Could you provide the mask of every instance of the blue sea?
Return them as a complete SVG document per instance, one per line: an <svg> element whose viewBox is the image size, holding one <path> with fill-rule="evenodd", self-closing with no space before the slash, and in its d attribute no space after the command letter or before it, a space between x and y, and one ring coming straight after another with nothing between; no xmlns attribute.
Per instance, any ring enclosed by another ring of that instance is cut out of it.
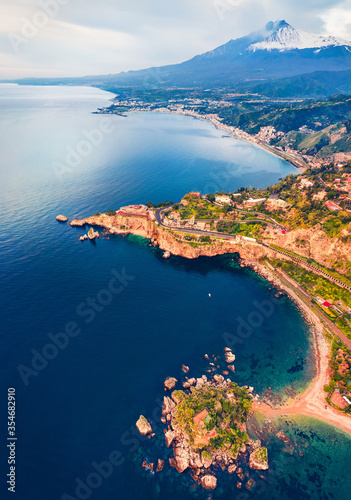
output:
<svg viewBox="0 0 351 500"><path fill-rule="evenodd" d="M0 392L0 497L22 500L94 500L243 499L349 499L351 483L346 466L351 460L350 437L313 419L279 420L275 425L286 432L294 442L294 448L286 450L283 443L267 433L266 444L269 450L271 470L255 478L257 486L250 492L236 487L237 477L219 474L218 487L212 494L196 486L189 474L180 475L166 464L162 473L152 474L141 467L143 461L169 457L158 421L165 377L173 376L183 381L182 364L190 366L190 376L201 376L210 368L204 354L217 357L222 370L223 349L230 341L237 358L233 381L254 386L259 395L270 388L279 399L304 390L315 373L309 328L292 302L284 296L277 301L269 284L249 270L240 268L235 255L191 260L174 257L164 260L160 251L140 237L104 237L95 243L78 241L84 231L54 220L61 213L71 220L136 202L176 201L192 189L206 192L234 190L242 186L266 186L295 171L294 167L248 143L226 137L210 124L187 117L154 113L130 114L125 117L92 114L99 108L107 106L113 95L97 89L81 87L24 87L0 84L0 132L1 150L0 275L1 279ZM8 492L7 392L9 387L16 390L16 494ZM157 435L153 440L141 438L134 425L141 413L150 419ZM270 312L264 315L259 311L264 305ZM261 318L250 327L252 317Z"/></svg>

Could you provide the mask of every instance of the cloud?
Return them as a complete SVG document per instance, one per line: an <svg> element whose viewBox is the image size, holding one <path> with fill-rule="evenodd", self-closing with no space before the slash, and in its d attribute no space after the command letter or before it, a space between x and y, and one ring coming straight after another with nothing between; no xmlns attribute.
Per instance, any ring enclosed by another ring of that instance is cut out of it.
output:
<svg viewBox="0 0 351 500"><path fill-rule="evenodd" d="M34 76L42 72L42 76L76 76L90 74L104 74L181 62L225 43L231 39L245 35L260 28L270 20L285 19L297 27L307 30L340 34L340 25L345 37L350 17L350 0L344 2L328 0L248 0L147 0L62 0L1 0L0 13L1 79L29 75L32 67ZM34 23L33 36L29 30Z"/></svg>
<svg viewBox="0 0 351 500"><path fill-rule="evenodd" d="M331 35L337 35L338 38L341 38L347 41L351 41L351 1L346 1L336 6L331 8L324 12L319 15L324 24L324 29L326 34Z"/></svg>

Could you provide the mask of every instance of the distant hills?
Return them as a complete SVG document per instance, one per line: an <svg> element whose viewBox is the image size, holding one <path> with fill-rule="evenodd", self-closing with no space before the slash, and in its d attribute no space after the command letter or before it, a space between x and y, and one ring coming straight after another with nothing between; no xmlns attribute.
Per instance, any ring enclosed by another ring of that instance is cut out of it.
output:
<svg viewBox="0 0 351 500"><path fill-rule="evenodd" d="M297 30L284 20L268 23L264 28L241 38L233 40L213 50L197 56L180 64L142 70L125 72L113 75L90 76L79 78L51 79L24 79L20 83L45 84L87 84L113 91L121 87L185 87L190 88L199 87L204 88L225 87L244 92L249 91L271 96L292 97L296 96L317 97L324 97L339 93L351 92L351 42L340 40L334 37L326 37Z"/></svg>

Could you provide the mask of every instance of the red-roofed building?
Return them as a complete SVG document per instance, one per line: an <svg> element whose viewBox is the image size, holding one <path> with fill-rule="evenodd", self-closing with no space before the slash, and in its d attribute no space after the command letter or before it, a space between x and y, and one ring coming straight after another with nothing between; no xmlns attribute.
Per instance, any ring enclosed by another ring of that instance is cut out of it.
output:
<svg viewBox="0 0 351 500"><path fill-rule="evenodd" d="M203 411L196 415L193 419L194 424L197 425L205 419L209 415L207 411L208 410L203 410Z"/></svg>
<svg viewBox="0 0 351 500"><path fill-rule="evenodd" d="M327 201L325 204L329 210L333 211L337 211L341 210L341 207L333 202L331 201Z"/></svg>
<svg viewBox="0 0 351 500"><path fill-rule="evenodd" d="M322 306L323 304L323 306L328 308L332 306L332 304L326 301L324 302L323 302Z"/></svg>

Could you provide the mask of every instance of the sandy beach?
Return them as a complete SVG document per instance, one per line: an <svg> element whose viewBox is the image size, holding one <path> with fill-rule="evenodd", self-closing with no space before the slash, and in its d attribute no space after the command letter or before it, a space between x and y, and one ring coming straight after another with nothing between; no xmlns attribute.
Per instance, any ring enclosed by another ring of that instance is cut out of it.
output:
<svg viewBox="0 0 351 500"><path fill-rule="evenodd" d="M330 376L329 362L330 358L330 347L323 333L324 327L319 318L300 298L293 290L281 283L280 286L298 306L308 322L311 324L313 335L316 364L316 376L307 390L286 406L276 409L263 402L255 402L252 409L260 411L268 417L278 416L282 416L290 414L299 414L315 418L324 421L341 429L351 434L351 417L329 406L326 401L326 394L324 390L324 386L329 384Z"/></svg>

